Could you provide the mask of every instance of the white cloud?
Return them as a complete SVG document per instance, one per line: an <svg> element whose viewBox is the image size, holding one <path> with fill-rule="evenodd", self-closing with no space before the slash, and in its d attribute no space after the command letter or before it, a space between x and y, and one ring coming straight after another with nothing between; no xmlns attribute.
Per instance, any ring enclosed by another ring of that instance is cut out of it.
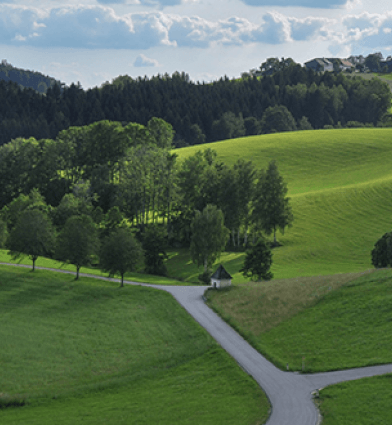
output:
<svg viewBox="0 0 392 425"><path fill-rule="evenodd" d="M134 62L133 66L136 67L155 67L159 66L159 62L157 60L149 58L146 56L142 54L140 54L136 59Z"/></svg>
<svg viewBox="0 0 392 425"><path fill-rule="evenodd" d="M288 18L291 25L291 36L294 41L302 41L306 40L317 39L317 37L322 37L326 38L329 34L328 26L335 24L335 22L329 19L323 18L313 17L303 18L305 19Z"/></svg>
<svg viewBox="0 0 392 425"><path fill-rule="evenodd" d="M247 5L252 6L258 6L291 7L298 7L315 8L328 9L346 6L347 4L351 4L353 2L350 0L240 0Z"/></svg>
<svg viewBox="0 0 392 425"><path fill-rule="evenodd" d="M346 46L349 45L354 53L362 53L366 54L375 50L388 49L392 44L392 12L391 11L381 14L371 14L366 12L356 16L349 16L342 21L347 30L347 32L341 43Z"/></svg>
<svg viewBox="0 0 392 425"><path fill-rule="evenodd" d="M64 47L96 49L100 48L117 49L147 49L163 45L170 46L207 48L213 44L235 45L255 42L273 44L283 43L290 38L290 23L284 16L276 13L268 13L264 15L261 25L257 25L244 18L232 18L225 20L213 22L199 17L191 17L165 14L161 12L137 13L118 16L112 8L101 6L71 6L41 10L33 8L0 5L0 42L4 44L10 44L23 41L26 45L31 45L39 47Z"/></svg>
<svg viewBox="0 0 392 425"><path fill-rule="evenodd" d="M97 5L83 6L79 5L44 9L22 6L0 4L0 44L12 46L31 46L45 48L102 49L116 50L114 49L144 50L166 46L181 48L192 48L207 49L213 46L241 46L257 44L272 45L292 45L298 42L312 41L317 42L322 41L328 43L334 51L386 48L392 47L392 11L381 14L362 13L357 15L351 14L339 19L309 16L302 18L291 17L277 12L263 13L252 21L242 17L235 17L219 20L210 20L197 16L189 16L169 14L157 11L119 15L110 7ZM143 63L142 58L136 63ZM170 1L163 4L169 5Z"/></svg>

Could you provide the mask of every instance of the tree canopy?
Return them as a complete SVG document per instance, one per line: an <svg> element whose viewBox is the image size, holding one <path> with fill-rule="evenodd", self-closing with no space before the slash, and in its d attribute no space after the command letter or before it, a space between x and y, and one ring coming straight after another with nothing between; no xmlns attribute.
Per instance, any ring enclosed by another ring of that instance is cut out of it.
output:
<svg viewBox="0 0 392 425"><path fill-rule="evenodd" d="M11 256L15 259L20 257L27 256L32 260L33 266L33 272L35 269L35 263L38 257L52 255L55 245L55 232L48 216L43 212L37 209L30 209L22 212L17 221L15 226L11 231L7 242L7 246L10 252Z"/></svg>
<svg viewBox="0 0 392 425"><path fill-rule="evenodd" d="M373 266L377 268L392 267L392 232L384 234L376 243L371 253L371 258Z"/></svg>
<svg viewBox="0 0 392 425"><path fill-rule="evenodd" d="M121 227L112 231L103 241L100 252L100 265L103 270L111 275L118 273L121 275L121 288L124 284L124 274L135 270L137 266L141 263L143 256L143 251L140 244L133 235L131 230L127 228Z"/></svg>
<svg viewBox="0 0 392 425"><path fill-rule="evenodd" d="M61 88L56 84L48 89L45 96L30 89L23 89L13 82L0 81L0 145L17 138L56 139L62 131L74 127L86 126L101 121L118 122L125 126L129 123L136 122L146 127L160 147L169 146L171 137L177 147L270 131L266 125L263 130L259 125L269 107L284 106L294 118L296 125L303 116L307 117L311 126L316 129L322 128L326 125L344 125L348 122L354 121L376 125L391 105L391 93L386 84L378 79L366 80L360 77L348 77L341 73L314 73L289 59L267 61L263 69L267 72L263 77L251 76L240 80L223 77L209 84L192 82L186 74L161 75L135 79L124 75L101 87L84 90L78 83ZM91 151L93 161L111 147L104 143L103 150ZM154 124L163 119L171 128L158 125L158 132ZM112 159L116 154L117 144L113 142ZM97 132L97 144L103 143ZM250 125L249 117L257 120ZM133 127L127 134L132 138ZM92 137L90 147L95 144ZM78 135L74 134L76 142Z"/></svg>
<svg viewBox="0 0 392 425"><path fill-rule="evenodd" d="M272 263L272 255L271 250L266 241L263 237L259 237L258 241L247 250L243 265L240 271L246 277L257 278L257 280L268 280L272 279L273 275L270 270Z"/></svg>
<svg viewBox="0 0 392 425"><path fill-rule="evenodd" d="M57 239L56 258L62 261L67 262L76 266L76 280L79 279L79 271L82 266L87 266L91 265L94 259L98 255L99 249L99 241L96 227L91 217L87 215L75 215L68 218L64 226Z"/></svg>
<svg viewBox="0 0 392 425"><path fill-rule="evenodd" d="M209 204L204 208L202 212L196 211L194 219L192 220L191 227L192 234L190 251L193 262L200 266L204 266L205 273L219 257L227 242L229 231L224 225L224 217L222 211L220 210L214 205Z"/></svg>
<svg viewBox="0 0 392 425"><path fill-rule="evenodd" d="M274 244L277 245L276 232L278 229L283 233L286 227L291 225L293 221L293 216L292 209L289 202L291 199L286 196L288 191L287 186L279 172L275 161L271 161L268 166L267 170L260 173L258 182L255 191L256 193L253 205L253 220L257 228L264 231L269 236L272 232L274 236Z"/></svg>

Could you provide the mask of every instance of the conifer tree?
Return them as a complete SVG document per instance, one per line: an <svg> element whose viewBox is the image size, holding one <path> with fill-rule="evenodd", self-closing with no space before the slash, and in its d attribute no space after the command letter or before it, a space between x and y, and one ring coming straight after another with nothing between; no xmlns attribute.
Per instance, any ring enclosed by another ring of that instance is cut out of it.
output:
<svg viewBox="0 0 392 425"><path fill-rule="evenodd" d="M253 203L253 212L252 214L253 222L257 230L263 230L267 235L274 234L274 246L277 246L276 231L279 229L283 234L286 227L291 226L293 221L293 215L291 206L289 202L290 198L286 197L288 191L287 186L282 177L279 173L277 165L275 161L271 161L266 171L262 171L259 177L255 192L255 197Z"/></svg>

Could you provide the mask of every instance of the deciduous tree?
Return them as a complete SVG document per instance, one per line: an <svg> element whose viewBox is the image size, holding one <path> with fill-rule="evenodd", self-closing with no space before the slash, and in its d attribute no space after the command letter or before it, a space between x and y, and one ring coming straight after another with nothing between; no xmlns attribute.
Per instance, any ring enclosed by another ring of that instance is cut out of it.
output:
<svg viewBox="0 0 392 425"><path fill-rule="evenodd" d="M55 246L55 233L52 225L47 215L42 211L35 209L30 210L25 210L19 217L15 226L10 233L7 243L7 246L10 251L11 256L15 259L20 257L27 256L32 260L33 266L33 272L35 269L35 263L38 257L51 254Z"/></svg>
<svg viewBox="0 0 392 425"><path fill-rule="evenodd" d="M392 266L392 232L384 234L376 243L371 253L371 257L373 266L377 268L389 267Z"/></svg>
<svg viewBox="0 0 392 425"><path fill-rule="evenodd" d="M79 215L68 218L61 233L59 234L57 243L56 256L59 260L70 263L76 266L76 281L79 277L79 271L82 266L89 266L99 251L99 240L96 227L91 217L86 215Z"/></svg>
<svg viewBox="0 0 392 425"><path fill-rule="evenodd" d="M143 236L144 262L145 262L145 272L150 274L166 276L167 272L166 267L164 261L167 257L166 248L167 243L166 238L165 232L157 226L153 226L148 228L145 232Z"/></svg>
<svg viewBox="0 0 392 425"><path fill-rule="evenodd" d="M123 287L124 275L127 271L134 271L138 264L142 261L143 255L143 251L140 244L133 235L130 229L122 227L123 228L117 228L110 233L103 241L100 252L100 265L103 270L111 275L118 273L121 275L121 287Z"/></svg>
<svg viewBox="0 0 392 425"><path fill-rule="evenodd" d="M256 243L248 250L247 250L243 266L240 270L245 277L249 277L253 278L256 276L258 280L270 280L273 276L270 270L272 263L272 255L271 250L264 238L260 237Z"/></svg>
<svg viewBox="0 0 392 425"><path fill-rule="evenodd" d="M211 267L215 260L219 257L227 242L229 231L224 224L224 217L222 211L213 205L207 205L202 212L197 211L191 225L191 234L192 232L190 250L192 259L198 266L203 265L205 273Z"/></svg>

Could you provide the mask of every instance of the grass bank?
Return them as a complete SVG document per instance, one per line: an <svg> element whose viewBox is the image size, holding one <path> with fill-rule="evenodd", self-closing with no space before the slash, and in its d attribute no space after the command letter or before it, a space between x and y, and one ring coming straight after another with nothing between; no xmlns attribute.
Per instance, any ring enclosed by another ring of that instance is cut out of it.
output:
<svg viewBox="0 0 392 425"><path fill-rule="evenodd" d="M323 417L323 425L342 425L346 424L365 425L379 424L380 425L388 425L392 423L392 412L390 406L390 401L392 397L392 375L386 375L378 377L368 378L357 381L348 382L336 385L323 389L318 400L318 405Z"/></svg>
<svg viewBox="0 0 392 425"><path fill-rule="evenodd" d="M392 270L381 270L360 276L356 275L341 275L303 279L297 279L239 286L227 291L209 291L209 304L250 340L256 348L284 370L289 363L290 370L300 371L302 367L302 359L305 358L305 372L326 371L388 363L392 363L392 342L390 338L392 331Z"/></svg>
<svg viewBox="0 0 392 425"><path fill-rule="evenodd" d="M127 287L120 289L116 284L85 278L75 282L72 276L38 270L32 274L29 270L0 266L0 374L1 378L0 411L0 423L12 424L59 424L80 423L87 424L108 423L173 424L173 417L179 423L197 424L206 423L254 424L258 422L263 423L268 415L269 405L263 392L187 313L165 292L143 287Z"/></svg>

